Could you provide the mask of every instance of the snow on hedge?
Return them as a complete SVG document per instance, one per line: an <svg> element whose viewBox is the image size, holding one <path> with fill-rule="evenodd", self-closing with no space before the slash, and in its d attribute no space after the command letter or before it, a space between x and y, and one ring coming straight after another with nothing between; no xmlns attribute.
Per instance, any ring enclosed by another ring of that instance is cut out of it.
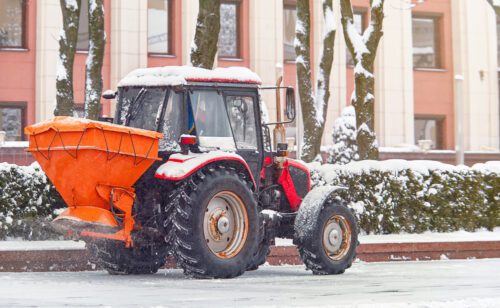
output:
<svg viewBox="0 0 500 308"><path fill-rule="evenodd" d="M335 120L332 135L333 141L333 145L328 148L328 155L327 162L331 164L346 164L350 162L359 160L358 148L356 139L357 135L356 122L355 110L353 106L348 106L343 109L340 117Z"/></svg>
<svg viewBox="0 0 500 308"><path fill-rule="evenodd" d="M55 236L48 224L55 216L57 209L65 207L64 203L54 187L47 178L37 163L27 166L20 166L4 163L0 163L0 239L4 239L7 237L20 237L26 239L44 239Z"/></svg>
<svg viewBox="0 0 500 308"><path fill-rule="evenodd" d="M387 161L366 161L352 162L346 165L334 165L313 163L309 164L314 187L328 185L344 186L348 189L337 191L337 198L344 199L355 212L359 220L361 229L368 234L408 233L420 233L426 231L448 232L459 230L472 231L481 228L492 229L500 225L500 161L476 165L471 168L464 166L454 166L432 161L417 161L389 160Z"/></svg>

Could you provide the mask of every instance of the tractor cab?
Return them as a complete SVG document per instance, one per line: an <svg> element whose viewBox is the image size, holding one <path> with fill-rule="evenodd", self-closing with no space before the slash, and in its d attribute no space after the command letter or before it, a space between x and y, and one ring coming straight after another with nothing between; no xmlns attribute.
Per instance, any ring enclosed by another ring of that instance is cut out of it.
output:
<svg viewBox="0 0 500 308"><path fill-rule="evenodd" d="M234 152L243 157L249 166L254 177L258 177L263 164L265 153L269 155L271 151L269 131L261 119L260 89L278 89L281 87L260 87L261 81L256 74L245 68L223 68L210 71L189 67L164 67L156 68L140 69L132 72L120 82L116 93L117 105L114 123L125 126L160 132L163 136L159 143L159 152L162 157L167 158L173 153L204 153L214 151ZM288 98L293 97L293 88L290 96L287 92ZM104 98L115 98L107 94ZM287 110L295 110L292 105ZM288 105L294 104L292 100Z"/></svg>

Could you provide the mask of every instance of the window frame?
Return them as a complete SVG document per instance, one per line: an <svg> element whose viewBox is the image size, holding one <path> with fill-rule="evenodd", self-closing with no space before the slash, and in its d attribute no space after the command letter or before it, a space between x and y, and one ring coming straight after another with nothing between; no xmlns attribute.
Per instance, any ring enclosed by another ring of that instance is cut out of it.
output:
<svg viewBox="0 0 500 308"><path fill-rule="evenodd" d="M413 43L412 39L412 66L414 70L433 71L440 70L444 70L443 61L443 40L440 38L443 37L442 14L422 13L413 13L412 16L412 37L413 35L413 19L425 19L432 20L434 24L434 44L436 49L434 55L435 53L435 59L436 65L433 67L416 67L414 62Z"/></svg>
<svg viewBox="0 0 500 308"><path fill-rule="evenodd" d="M354 7L353 10L353 17L354 19L354 15L361 15L362 24L361 27L361 34L359 35L363 35L364 30L368 27L368 20L367 22L368 11L366 8L358 7ZM354 58L351 54L351 57L353 63L349 63L347 58L350 53L346 43L346 66L349 68L353 68L355 67Z"/></svg>
<svg viewBox="0 0 500 308"><path fill-rule="evenodd" d="M235 5L236 7L236 36L237 34L236 41L236 56L220 56L219 51L218 49L217 51L217 56L219 60L241 60L242 58L241 48L242 42L242 30L243 28L241 24L242 22L242 0L221 0L221 5L226 4Z"/></svg>
<svg viewBox="0 0 500 308"><path fill-rule="evenodd" d="M175 41L173 37L175 29L175 24L173 20L175 18L173 13L174 7L174 0L168 0L168 12L167 16L168 20L167 22L168 30L167 36L168 48L167 52L149 52L149 42L147 45L147 52L148 56L167 57L171 57L175 56L174 49L175 51ZM146 32L148 37L149 33L149 25ZM147 18L149 19L149 13ZM147 10L149 11L149 6Z"/></svg>
<svg viewBox="0 0 500 308"><path fill-rule="evenodd" d="M21 141L25 141L25 135L24 130L27 125L27 102L20 102L4 101L0 101L0 108L4 108L21 109Z"/></svg>
<svg viewBox="0 0 500 308"><path fill-rule="evenodd" d="M28 0L21 0L22 16L22 29L21 46L6 46L0 45L0 51L27 51L28 49L28 10L29 12Z"/></svg>
<svg viewBox="0 0 500 308"><path fill-rule="evenodd" d="M297 0L284 0L283 3L283 14L285 10L286 9L292 9L296 11L297 11ZM283 42L283 61L286 63L295 63L296 61L296 54L294 59L288 59L285 57L284 44L284 39ZM283 15L283 25L284 23L284 13ZM283 33L284 35L284 30Z"/></svg>
<svg viewBox="0 0 500 308"><path fill-rule="evenodd" d="M433 150L440 150L444 149L445 131L445 122L444 124L446 117L443 115L435 115L418 114L414 115L414 121L419 120L427 120L436 121L436 146ZM415 140L415 143L418 147L418 140ZM415 126L414 124L414 136L415 134Z"/></svg>

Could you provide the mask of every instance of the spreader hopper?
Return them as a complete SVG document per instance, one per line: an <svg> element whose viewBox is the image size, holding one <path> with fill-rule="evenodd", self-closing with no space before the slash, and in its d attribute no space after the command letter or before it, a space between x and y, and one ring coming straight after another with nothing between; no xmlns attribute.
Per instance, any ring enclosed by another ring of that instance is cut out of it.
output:
<svg viewBox="0 0 500 308"><path fill-rule="evenodd" d="M103 237L118 239L127 241L133 224L132 207L135 196L132 186L140 177L158 158L158 143L163 134L155 132L107 123L69 117L55 117L54 119L27 127L25 131L29 138L29 150L61 195L69 208L53 221L56 228L67 233L75 232L82 236L88 235L95 236L94 232L103 233Z"/></svg>

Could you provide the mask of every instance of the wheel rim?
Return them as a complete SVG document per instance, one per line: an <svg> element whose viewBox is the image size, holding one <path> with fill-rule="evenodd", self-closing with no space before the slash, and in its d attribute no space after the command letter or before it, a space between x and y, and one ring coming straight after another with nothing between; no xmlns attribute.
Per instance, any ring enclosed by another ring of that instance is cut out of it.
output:
<svg viewBox="0 0 500 308"><path fill-rule="evenodd" d="M348 252L351 245L351 230L349 225L345 217L338 215L333 215L326 223L323 229L323 247L326 254L330 259L335 261L340 260L346 256Z"/></svg>
<svg viewBox="0 0 500 308"><path fill-rule="evenodd" d="M215 195L208 203L205 212L203 224L204 230L204 235L208 248L217 256L224 259L232 258L240 252L246 242L248 231L248 216L245 205L237 195L228 191L223 191Z"/></svg>

